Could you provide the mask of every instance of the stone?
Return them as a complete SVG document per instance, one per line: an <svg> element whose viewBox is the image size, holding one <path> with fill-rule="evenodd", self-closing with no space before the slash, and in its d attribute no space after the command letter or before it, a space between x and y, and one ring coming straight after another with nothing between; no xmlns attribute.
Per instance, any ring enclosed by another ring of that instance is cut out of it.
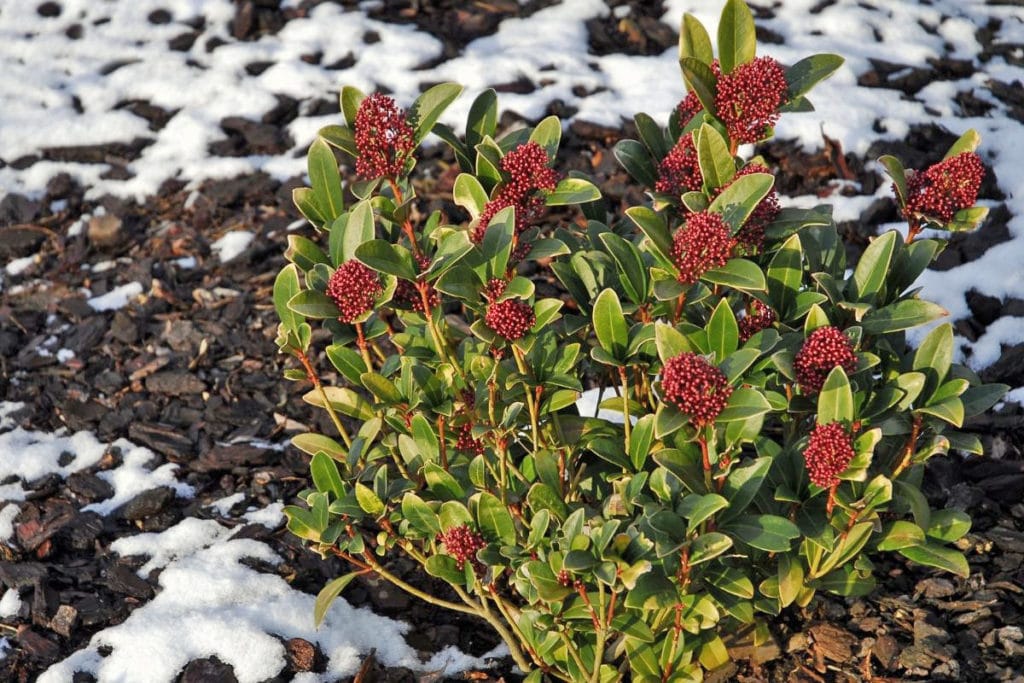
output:
<svg viewBox="0 0 1024 683"><path fill-rule="evenodd" d="M917 583L915 590L918 594L922 594L926 597L932 599L938 599L947 598L955 594L956 589L952 582L947 579L941 578L928 578Z"/></svg>
<svg viewBox="0 0 1024 683"><path fill-rule="evenodd" d="M152 374L146 378L145 385L147 390L154 393L178 396L190 394L199 394L206 390L206 384L192 373L179 371L166 371Z"/></svg>
<svg viewBox="0 0 1024 683"><path fill-rule="evenodd" d="M108 482L89 472L79 471L71 474L66 480L67 488L84 501L91 502L111 497L114 493L113 487Z"/></svg>
<svg viewBox="0 0 1024 683"><path fill-rule="evenodd" d="M64 604L59 606L53 618L50 623L51 630L66 638L70 638L71 632L77 623L78 617L78 610L72 606Z"/></svg>
<svg viewBox="0 0 1024 683"><path fill-rule="evenodd" d="M892 670L897 661L900 654L900 647L896 639L887 634L879 637L875 643L872 652L879 663L885 670Z"/></svg>
<svg viewBox="0 0 1024 683"><path fill-rule="evenodd" d="M285 642L286 656L289 666L296 672L307 672L317 670L319 662L321 658L314 644L302 638L293 638Z"/></svg>
<svg viewBox="0 0 1024 683"><path fill-rule="evenodd" d="M108 568L105 574L105 583L113 592L143 600L152 599L154 591L151 585L136 575L134 571L123 565L115 564Z"/></svg>
<svg viewBox="0 0 1024 683"><path fill-rule="evenodd" d="M194 660L186 665L177 683L237 683L237 679L231 666L222 662L214 656L209 658Z"/></svg>
<svg viewBox="0 0 1024 683"><path fill-rule="evenodd" d="M6 562L0 562L0 580L7 588L14 589L30 586L47 575L48 571L44 564L36 562Z"/></svg>
<svg viewBox="0 0 1024 683"><path fill-rule="evenodd" d="M166 486L161 486L139 494L119 508L118 516L127 520L140 520L155 514L164 509L175 497L174 490Z"/></svg>
<svg viewBox="0 0 1024 683"><path fill-rule="evenodd" d="M86 234L89 241L92 245L101 248L113 247L121 243L122 239L121 231L123 223L119 217L109 214L98 216L93 216L89 221Z"/></svg>
<svg viewBox="0 0 1024 683"><path fill-rule="evenodd" d="M853 650L859 640L854 635L842 628L829 623L817 623L809 628L815 649L821 653L826 659L837 662L848 662L852 656Z"/></svg>

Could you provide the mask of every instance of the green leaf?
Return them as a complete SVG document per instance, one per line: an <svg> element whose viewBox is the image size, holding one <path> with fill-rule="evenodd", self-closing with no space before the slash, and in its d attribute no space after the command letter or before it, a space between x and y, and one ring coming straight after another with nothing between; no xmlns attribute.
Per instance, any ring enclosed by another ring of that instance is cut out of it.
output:
<svg viewBox="0 0 1024 683"><path fill-rule="evenodd" d="M444 469L435 463L425 463L422 472L428 488L433 493L443 500L462 500L465 496L465 491L457 479Z"/></svg>
<svg viewBox="0 0 1024 683"><path fill-rule="evenodd" d="M369 201L364 200L355 205L349 215L344 230L344 236L342 241L341 254L343 262L356 258L356 251L363 244L373 240L375 232L375 222L372 207Z"/></svg>
<svg viewBox="0 0 1024 683"><path fill-rule="evenodd" d="M642 470L650 451L650 446L653 440L654 434L655 416L648 413L639 419L633 427L630 437L628 451L629 459L635 470Z"/></svg>
<svg viewBox="0 0 1024 683"><path fill-rule="evenodd" d="M804 569L800 559L787 554L779 555L778 576L779 599L782 606L786 607L794 602L804 587Z"/></svg>
<svg viewBox="0 0 1024 683"><path fill-rule="evenodd" d="M723 298L715 308L709 320L706 328L709 346L715 357L716 363L721 363L739 347L739 330L737 320L727 299Z"/></svg>
<svg viewBox="0 0 1024 683"><path fill-rule="evenodd" d="M986 384L968 388L961 397L965 417L970 417L978 415L987 410L1004 397L1010 387L1003 384Z"/></svg>
<svg viewBox="0 0 1024 683"><path fill-rule="evenodd" d="M752 599L754 595L754 587L752 582L741 569L718 565L714 565L704 570L704 579L713 586L731 595L745 599Z"/></svg>
<svg viewBox="0 0 1024 683"><path fill-rule="evenodd" d="M505 545L515 546L517 541L514 521L506 506L495 496L488 492L482 492L478 501L476 510L479 528L489 540L496 540Z"/></svg>
<svg viewBox="0 0 1024 683"><path fill-rule="evenodd" d="M510 206L499 211L490 221L486 229L480 248L489 263L489 269L492 276L502 277L505 273L511 253L513 238L515 231L515 209Z"/></svg>
<svg viewBox="0 0 1024 683"><path fill-rule="evenodd" d="M560 520L565 520L568 513L567 507L561 497L551 487L546 484L540 483L534 483L531 487L527 495L527 503L535 515L545 510Z"/></svg>
<svg viewBox="0 0 1024 683"><path fill-rule="evenodd" d="M524 567L541 600L548 602L554 602L559 601L573 593L573 588L561 585L550 566L544 561L532 561L526 563Z"/></svg>
<svg viewBox="0 0 1024 683"><path fill-rule="evenodd" d="M965 415L964 405L960 398L954 397L938 403L916 408L915 412L931 415L951 424L958 428L962 426Z"/></svg>
<svg viewBox="0 0 1024 683"><path fill-rule="evenodd" d="M678 591L674 583L663 574L658 571L651 571L640 576L634 588L628 592L625 601L625 608L630 609L637 609L647 611L672 607L678 600Z"/></svg>
<svg viewBox="0 0 1024 683"><path fill-rule="evenodd" d="M794 523L783 517L772 515L747 515L730 522L721 528L742 542L752 547L769 552L785 552L790 549L791 541L801 535L800 530Z"/></svg>
<svg viewBox="0 0 1024 683"><path fill-rule="evenodd" d="M718 131L709 124L703 123L697 132L695 138L698 162L706 187L711 188L721 188L726 186L733 178L736 172L736 166L735 161L729 151L727 143Z"/></svg>
<svg viewBox="0 0 1024 683"><path fill-rule="evenodd" d="M679 45L679 60L689 57L694 58L710 66L714 58L712 45L709 34L703 25L696 17L689 13L685 13L680 26Z"/></svg>
<svg viewBox="0 0 1024 683"><path fill-rule="evenodd" d="M968 129L949 149L943 159L944 160L965 152L975 152L981 141L980 135L973 129Z"/></svg>
<svg viewBox="0 0 1024 683"><path fill-rule="evenodd" d="M970 516L961 511L952 509L941 509L932 512L929 526L926 532L927 536L946 542L952 543L960 539L970 530L972 523Z"/></svg>
<svg viewBox="0 0 1024 683"><path fill-rule="evenodd" d="M903 520L894 521L883 534L877 545L878 550L886 551L897 550L925 543L925 532L916 524Z"/></svg>
<svg viewBox="0 0 1024 683"><path fill-rule="evenodd" d="M754 388L742 387L733 391L726 406L716 419L716 423L725 423L740 420L748 420L764 414L771 410L771 405L761 392Z"/></svg>
<svg viewBox="0 0 1024 683"><path fill-rule="evenodd" d="M590 181L580 178L569 177L561 180L553 191L547 194L545 201L546 206L559 206L573 204L580 204L595 201L601 198L600 190Z"/></svg>
<svg viewBox="0 0 1024 683"><path fill-rule="evenodd" d="M466 209L473 219L477 218L483 210L488 201L488 197L486 191L474 175L467 173L461 173L456 178L453 188L453 199L456 204Z"/></svg>
<svg viewBox="0 0 1024 683"><path fill-rule="evenodd" d="M793 234L783 244L771 259L767 272L767 286L769 295L782 320L788 320L793 313L795 308L803 277L802 260L802 247L798 234Z"/></svg>
<svg viewBox="0 0 1024 683"><path fill-rule="evenodd" d="M361 509L375 517L379 517L385 510L384 504L373 490L361 482L355 483L355 493L357 501Z"/></svg>
<svg viewBox="0 0 1024 683"><path fill-rule="evenodd" d="M945 224L945 228L953 232L969 232L978 228L987 217L989 213L989 207L984 207L976 206L959 210L954 214L953 219Z"/></svg>
<svg viewBox="0 0 1024 683"><path fill-rule="evenodd" d="M542 238L533 241L530 246L530 250L526 258L529 260L537 260L556 257L572 253L570 249L562 240L551 238Z"/></svg>
<svg viewBox="0 0 1024 683"><path fill-rule="evenodd" d="M292 194L293 202L302 215L313 225L318 228L322 227L327 221L326 215L326 210L321 207L315 193L312 188L301 187L294 189Z"/></svg>
<svg viewBox="0 0 1024 683"><path fill-rule="evenodd" d="M335 440L322 434L312 433L303 433L292 437L291 441L292 445L310 455L315 455L320 452L322 452L334 459L343 462L345 461L346 449Z"/></svg>
<svg viewBox="0 0 1024 683"><path fill-rule="evenodd" d="M647 148L653 158L658 159L664 158L667 154L669 150L669 143L666 139L665 133L655 120L648 115L643 113L637 113L633 118L642 142Z"/></svg>
<svg viewBox="0 0 1024 683"><path fill-rule="evenodd" d="M334 153L326 142L318 137L310 146L307 159L308 170L313 190L316 195L318 204L325 212L325 222L331 222L344 212L344 205L340 173Z"/></svg>
<svg viewBox="0 0 1024 683"><path fill-rule="evenodd" d="M290 234L287 239L288 247L285 253L285 258L289 261L294 263L304 272L310 270L318 263L329 264L329 259L322 249L312 241L300 235Z"/></svg>
<svg viewBox="0 0 1024 683"><path fill-rule="evenodd" d="M686 416L673 406L668 404L659 405L655 414L655 434L657 438L664 439L687 424L688 420Z"/></svg>
<svg viewBox="0 0 1024 683"><path fill-rule="evenodd" d="M448 555L441 554L428 557L424 565L424 567L428 574L443 580L452 585L460 586L464 586L466 582L466 577L464 569L459 569L454 558Z"/></svg>
<svg viewBox="0 0 1024 683"><path fill-rule="evenodd" d="M756 36L754 20L750 9L743 0L727 0L722 11L718 28L718 43L720 65L724 74L731 73L735 67L752 61L756 53Z"/></svg>
<svg viewBox="0 0 1024 683"><path fill-rule="evenodd" d="M375 414L371 404L349 388L333 386L323 386L322 391L333 409L351 417L362 420L369 420L374 418ZM303 400L314 406L324 408L323 399L320 391L312 390L303 396Z"/></svg>
<svg viewBox="0 0 1024 683"><path fill-rule="evenodd" d="M341 593L361 572L351 572L335 579L326 584L317 595L314 605L314 624L315 628L319 628L323 621L330 606L333 602Z"/></svg>
<svg viewBox="0 0 1024 683"><path fill-rule="evenodd" d="M640 253L632 243L609 231L600 234L600 240L611 255L616 264L620 277L620 281L628 297L634 304L641 305L646 301L647 297L649 280L648 273Z"/></svg>
<svg viewBox="0 0 1024 683"><path fill-rule="evenodd" d="M905 206L907 200L908 194L905 169L900 160L892 155L884 155L877 160L884 166L894 184L899 207Z"/></svg>
<svg viewBox="0 0 1024 683"><path fill-rule="evenodd" d="M394 383L378 373L374 372L365 372L360 377L360 381L362 385L383 403L388 404L396 404L403 401L403 396Z"/></svg>
<svg viewBox="0 0 1024 683"><path fill-rule="evenodd" d="M736 179L712 201L708 208L709 212L721 214L723 220L730 226L732 234L736 234L757 206L771 190L774 183L774 176L768 173L752 173Z"/></svg>
<svg viewBox="0 0 1024 683"><path fill-rule="evenodd" d="M613 153L615 157L632 178L645 187L653 188L657 181L657 174L647 150L642 143L634 140L625 139L620 141L613 147Z"/></svg>
<svg viewBox="0 0 1024 683"><path fill-rule="evenodd" d="M715 112L716 78L709 65L693 57L680 58L679 63L687 86L694 91L705 110L709 112Z"/></svg>
<svg viewBox="0 0 1024 683"><path fill-rule="evenodd" d="M845 61L843 57L833 54L824 53L810 56L800 60L792 66L786 69L785 78L788 88L788 99L793 100L805 94L816 84L832 75Z"/></svg>
<svg viewBox="0 0 1024 683"><path fill-rule="evenodd" d="M689 561L691 565L694 565L711 560L730 549L733 545L733 540L728 536L719 532L709 532L700 536L692 542Z"/></svg>
<svg viewBox="0 0 1024 683"><path fill-rule="evenodd" d="M668 324L660 321L655 321L655 340L659 358L663 363L683 353L690 352L694 350L692 346L685 336L675 328Z"/></svg>
<svg viewBox="0 0 1024 683"><path fill-rule="evenodd" d="M356 146L353 132L351 128L344 126L331 124L323 127L318 130L318 136L332 146L343 151L350 156L354 158L358 157L358 150Z"/></svg>
<svg viewBox="0 0 1024 683"><path fill-rule="evenodd" d="M471 105L467 119L466 134L466 144L472 149L486 137L493 137L496 131L498 116L497 93L492 89L488 88L480 93Z"/></svg>
<svg viewBox="0 0 1024 683"><path fill-rule="evenodd" d="M618 297L612 289L605 289L598 296L594 304L593 317L594 330L601 347L615 358L624 361L625 352L628 342L628 329Z"/></svg>
<svg viewBox="0 0 1024 683"><path fill-rule="evenodd" d="M304 322L304 318L288 306L288 302L299 292L301 287L297 268L294 264L288 264L276 276L273 289L273 299L275 310L285 330L298 337L299 325Z"/></svg>
<svg viewBox="0 0 1024 683"><path fill-rule="evenodd" d="M361 375L367 371L366 365L360 353L353 349L340 344L332 344L327 347L325 352L334 367L347 379L354 384L361 384Z"/></svg>
<svg viewBox="0 0 1024 683"><path fill-rule="evenodd" d="M818 404L817 423L821 425L837 422L848 424L854 420L854 408L853 397L849 381L844 370L841 366L837 366L830 371L818 397Z"/></svg>
<svg viewBox="0 0 1024 683"><path fill-rule="evenodd" d="M865 315L862 321L862 326L865 333L877 335L900 331L919 326L948 315L945 309L934 303L918 299L906 299L870 312Z"/></svg>
<svg viewBox="0 0 1024 683"><path fill-rule="evenodd" d="M885 283L890 267L897 238L902 239L897 231L892 230L871 241L861 257L854 272L852 282L854 301L873 303Z"/></svg>
<svg viewBox="0 0 1024 683"><path fill-rule="evenodd" d="M314 485L318 491L331 493L335 500L342 498L345 492L336 463L326 454L319 452L312 456L310 466L311 474Z"/></svg>
<svg viewBox="0 0 1024 683"><path fill-rule="evenodd" d="M340 96L340 107L349 128L354 130L356 116L360 105L366 96L359 89L352 86L344 86L341 91Z"/></svg>
<svg viewBox="0 0 1024 683"><path fill-rule="evenodd" d="M922 545L911 546L899 549L898 552L909 560L928 566L937 568L952 573L966 579L970 574L970 568L964 555L958 551L938 544L926 543Z"/></svg>
<svg viewBox="0 0 1024 683"><path fill-rule="evenodd" d="M287 303L288 308L293 312L305 317L318 319L337 318L340 312L333 300L319 292L311 290L303 290L294 295Z"/></svg>
<svg viewBox="0 0 1024 683"><path fill-rule="evenodd" d="M625 213L634 223L646 237L653 248L658 259L667 264L671 264L672 242L672 237L664 218L661 214L656 213L648 207L639 206L627 209Z"/></svg>
<svg viewBox="0 0 1024 683"><path fill-rule="evenodd" d="M416 273L411 252L403 246L392 244L386 240L374 239L360 245L355 252L356 258L371 269L403 279L411 281L416 281Z"/></svg>
<svg viewBox="0 0 1024 683"><path fill-rule="evenodd" d="M706 271L701 279L713 283L744 291L765 291L767 287L764 273L757 265L751 261L739 258L732 258L723 267Z"/></svg>
<svg viewBox="0 0 1024 683"><path fill-rule="evenodd" d="M417 98L409 109L408 118L415 124L414 135L414 141L418 144L425 138L446 108L462 93L463 86L453 83L441 83L430 88Z"/></svg>
<svg viewBox="0 0 1024 683"><path fill-rule="evenodd" d="M556 157L560 141L562 130L562 125L560 120L557 116L551 115L540 121L530 134L529 141L536 143L545 150L548 160L552 160Z"/></svg>
<svg viewBox="0 0 1024 683"><path fill-rule="evenodd" d="M433 537L442 532L440 521L437 514L420 498L412 492L407 492L403 498L401 504L402 514L416 530Z"/></svg>
<svg viewBox="0 0 1024 683"><path fill-rule="evenodd" d="M727 477L723 491L723 495L729 500L730 506L727 512L722 515L722 519L733 518L743 512L752 501L760 489L773 462L773 458L768 456L762 456L750 462L734 467Z"/></svg>
<svg viewBox="0 0 1024 683"><path fill-rule="evenodd" d="M925 401L931 398L935 391L945 379L952 365L953 349L953 329L951 324L947 322L939 325L929 333L921 343L914 355L912 364L913 370L923 373L926 379L921 394Z"/></svg>
<svg viewBox="0 0 1024 683"><path fill-rule="evenodd" d="M688 520L691 531L719 511L729 506L729 500L718 494L710 493L705 495L693 494L684 497L678 507L678 513Z"/></svg>

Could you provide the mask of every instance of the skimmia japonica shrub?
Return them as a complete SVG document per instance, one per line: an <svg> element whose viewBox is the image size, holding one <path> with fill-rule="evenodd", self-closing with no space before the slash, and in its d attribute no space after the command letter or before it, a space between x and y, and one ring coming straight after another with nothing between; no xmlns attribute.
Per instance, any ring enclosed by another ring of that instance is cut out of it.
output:
<svg viewBox="0 0 1024 683"><path fill-rule="evenodd" d="M931 168L908 172L891 156L882 159L909 230L877 236L850 270L828 206L781 209L766 162L738 157L739 145L767 139L781 114L811 110L804 93L842 63L835 55L815 55L789 66L755 53L754 23L743 2L728 0L720 23L717 58L706 30L690 15L681 22L680 62L687 89L665 128L638 113L639 141L621 141L615 153L632 178L649 191L650 203L608 216L592 183L553 168L562 125L554 117L498 137L496 96L489 90L473 101L463 137L436 121L462 89L453 83L434 86L404 112L389 97L342 90L343 125L326 126L308 153L311 187L295 191L295 203L316 229L313 238L289 236L288 261L274 284L281 351L297 361L286 377L313 385L304 398L330 416L331 432L300 434L293 443L311 456L312 486L288 512L289 528L319 552L346 559L352 571L326 585L316 602L317 621L354 576L373 573L436 605L479 616L496 629L530 680L694 681L728 661L729 635L744 629L764 639L770 619L791 605L806 606L820 590L849 597L873 588L872 558L887 551L965 577L967 561L951 544L966 533L971 521L959 510L931 510L919 488L926 459L950 449L980 454L978 439L957 429L1004 393L954 362L952 326L938 323L914 349L905 331L941 319L943 309L918 297L913 283L944 245L940 237L918 238L923 229L973 230L986 212L974 205L983 171L971 131ZM452 195L471 220L453 224L438 212L422 215L412 181L417 147L431 130L451 146L460 169ZM390 570L395 556L404 556L449 587L429 595ZM597 386L617 421L580 413L575 404L583 388ZM522 266L531 260L560 283L561 297L543 298ZM552 226L548 207L581 204L577 222ZM344 186L332 146L354 160L355 176Z"/></svg>

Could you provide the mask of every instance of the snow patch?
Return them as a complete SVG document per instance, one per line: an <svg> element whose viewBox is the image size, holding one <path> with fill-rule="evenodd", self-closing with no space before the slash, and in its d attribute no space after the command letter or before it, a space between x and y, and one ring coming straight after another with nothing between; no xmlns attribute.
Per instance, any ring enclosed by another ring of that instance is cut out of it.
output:
<svg viewBox="0 0 1024 683"><path fill-rule="evenodd" d="M142 294L143 290L143 286L137 282L133 282L117 287L103 295L87 299L88 305L98 312L117 310L125 307L134 298Z"/></svg>

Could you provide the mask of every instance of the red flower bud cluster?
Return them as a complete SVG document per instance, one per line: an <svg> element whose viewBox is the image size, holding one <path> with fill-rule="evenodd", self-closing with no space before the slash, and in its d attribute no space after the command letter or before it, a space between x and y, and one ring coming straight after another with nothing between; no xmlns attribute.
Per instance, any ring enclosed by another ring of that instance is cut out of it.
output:
<svg viewBox="0 0 1024 683"><path fill-rule="evenodd" d="M676 144L660 163L658 171L659 175L654 188L656 192L678 196L688 191L699 191L703 183L703 177L699 166L697 153L693 139L693 135L688 133L682 136Z"/></svg>
<svg viewBox="0 0 1024 683"><path fill-rule="evenodd" d="M490 220L500 211L508 207L515 207L515 231L518 236L540 218L545 207L543 196L538 193L554 190L559 179L558 173L547 166L549 162L546 150L535 142L529 142L516 147L501 159L501 170L506 174L507 179L498 192L485 206L478 219L478 223L471 237L474 243L478 244L482 241Z"/></svg>
<svg viewBox="0 0 1024 683"><path fill-rule="evenodd" d="M663 368L661 384L664 400L674 405L690 416L693 424L699 428L713 422L724 408L733 390L723 372L696 353L683 353L666 361Z"/></svg>
<svg viewBox="0 0 1024 683"><path fill-rule="evenodd" d="M972 152L964 152L931 166L924 171L911 174L906 182L908 195L905 211L908 218L913 212L939 219L942 223L949 222L957 211L972 207L975 203L985 171L979 156Z"/></svg>
<svg viewBox="0 0 1024 683"><path fill-rule="evenodd" d="M423 299L416 284L408 280L400 279L397 284L393 300L398 307L424 313ZM439 294L432 284L427 284L427 303L431 309L437 306L440 301ZM430 258L420 253L415 259L420 273L425 272L431 265Z"/></svg>
<svg viewBox="0 0 1024 683"><path fill-rule="evenodd" d="M750 252L763 250L766 227L775 220L781 210L777 192L774 187L769 192L757 205L736 234L737 241L743 249ZM732 182L744 176L756 173L772 173L768 168L759 164L749 164L736 173Z"/></svg>
<svg viewBox="0 0 1024 683"><path fill-rule="evenodd" d="M341 313L337 319L348 324L373 308L377 300L384 293L379 274L358 261L350 260L340 265L331 276L326 289L326 295L333 300Z"/></svg>
<svg viewBox="0 0 1024 683"><path fill-rule="evenodd" d="M558 583L564 587L569 587L572 583L572 579L570 573L565 569L561 569L556 576Z"/></svg>
<svg viewBox="0 0 1024 683"><path fill-rule="evenodd" d="M708 270L725 265L732 253L736 240L732 237L728 226L719 214L706 212L689 214L685 223L674 235L671 257L679 271L678 280L685 284L694 284Z"/></svg>
<svg viewBox="0 0 1024 683"><path fill-rule="evenodd" d="M459 430L455 448L459 451L476 455L480 455L484 453L484 445L482 440L474 438L472 434L473 423L465 423Z"/></svg>
<svg viewBox="0 0 1024 683"><path fill-rule="evenodd" d="M856 370L857 360L849 340L838 327L826 326L817 329L806 339L795 357L794 368L800 388L806 394L814 394L820 391L829 373L837 366L841 366L848 375Z"/></svg>
<svg viewBox="0 0 1024 683"><path fill-rule="evenodd" d="M765 137L769 128L773 127L779 118L779 107L785 101L788 88L783 67L778 61L770 57L758 57L752 61L735 67L733 71L718 78L715 99L716 115L726 126L730 139L738 143L755 143Z"/></svg>
<svg viewBox="0 0 1024 683"><path fill-rule="evenodd" d="M517 299L509 299L490 303L487 307L484 320L485 324L498 335L509 341L517 340L525 336L534 326L536 319L533 309L527 302Z"/></svg>
<svg viewBox="0 0 1024 683"><path fill-rule="evenodd" d="M383 177L394 179L402 175L406 167L409 156L415 145L414 131L393 99L380 93L375 93L364 98L359 107L354 123L354 139L359 154L356 163L356 171L363 178L368 180Z"/></svg>
<svg viewBox="0 0 1024 683"><path fill-rule="evenodd" d="M777 318L774 310L765 304L755 299L744 317L740 318L738 322L739 330L739 340L744 343L757 333L772 326L776 322Z"/></svg>
<svg viewBox="0 0 1024 683"><path fill-rule="evenodd" d="M838 475L845 471L855 456L851 437L841 423L834 422L816 426L810 435L808 444L804 452L805 463L811 482L820 487L827 488L839 483Z"/></svg>
<svg viewBox="0 0 1024 683"><path fill-rule="evenodd" d="M479 533L473 531L468 525L464 524L441 533L436 537L444 546L445 551L455 559L457 568L461 570L468 560L475 568L482 569L482 565L476 557L477 552L487 545L484 539Z"/></svg>

